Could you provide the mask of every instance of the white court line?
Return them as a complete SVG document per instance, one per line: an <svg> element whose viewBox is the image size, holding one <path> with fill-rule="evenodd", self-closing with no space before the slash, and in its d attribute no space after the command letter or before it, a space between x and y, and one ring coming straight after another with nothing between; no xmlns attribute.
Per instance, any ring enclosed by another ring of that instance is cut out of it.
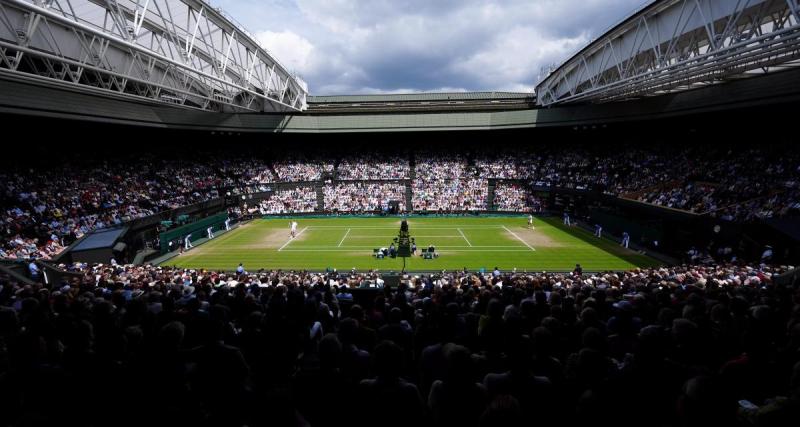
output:
<svg viewBox="0 0 800 427"><path fill-rule="evenodd" d="M509 229L505 226L502 227L507 231L524 244L532 251L535 251L535 249L530 245L522 239L515 233Z"/></svg>
<svg viewBox="0 0 800 427"><path fill-rule="evenodd" d="M529 252L529 249L485 249L481 250L467 249L446 249L447 252ZM346 252L354 250L359 250L364 251L364 249L351 249L347 247L336 249L287 249L283 251L290 252ZM437 246L437 249L441 249L443 247ZM461 248L466 248L466 246L461 246Z"/></svg>
<svg viewBox="0 0 800 427"><path fill-rule="evenodd" d="M349 234L351 230L351 228L348 228L347 231L341 240L338 245L338 247L341 247L343 243Z"/></svg>
<svg viewBox="0 0 800 427"><path fill-rule="evenodd" d="M458 227L469 229L470 228L482 229L503 228L501 225L475 225L461 224L463 225L453 224L455 225L439 226L414 226L413 229L454 229ZM397 226L369 226L347 225L313 225L308 227L312 229L323 228L342 228L365 229L389 229L396 230L400 228Z"/></svg>
<svg viewBox="0 0 800 427"><path fill-rule="evenodd" d="M475 249L490 248L513 249L520 249L521 247L517 245L510 246L508 245L484 246L475 246L470 247L465 245L435 245L436 248L446 248L469 249L467 248ZM321 245L304 245L291 250L320 249L331 249L336 248L335 246ZM341 249L372 249L376 248L375 244L371 246L361 245L348 245L344 246L341 246ZM528 251L528 248L523 251ZM290 249L284 249L285 251Z"/></svg>
<svg viewBox="0 0 800 427"><path fill-rule="evenodd" d="M458 231L464 239L469 246L471 247L473 246L470 242L466 237L463 232L460 228L457 228Z"/></svg>
<svg viewBox="0 0 800 427"><path fill-rule="evenodd" d="M359 236L355 235L348 238L353 239L392 239L398 236L395 235L391 236L385 236L363 235ZM410 237L419 238L459 238L463 236L459 235L419 235L415 234Z"/></svg>
<svg viewBox="0 0 800 427"><path fill-rule="evenodd" d="M306 227L299 231L295 237L296 238L291 238L282 246L277 250L280 251L281 251L295 239L301 235L299 234L301 234L309 228L310 227Z"/></svg>

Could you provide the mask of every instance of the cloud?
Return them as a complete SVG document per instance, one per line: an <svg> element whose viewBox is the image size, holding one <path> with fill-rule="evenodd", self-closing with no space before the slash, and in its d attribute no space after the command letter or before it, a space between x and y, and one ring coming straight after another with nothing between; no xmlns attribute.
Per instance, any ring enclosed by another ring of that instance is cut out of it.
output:
<svg viewBox="0 0 800 427"><path fill-rule="evenodd" d="M560 62L640 5L642 0L347 0L217 0L219 5L257 35L258 40L288 68L298 71L308 83L312 94L373 93L395 93L400 91L469 90L508 90L531 91L537 82L541 67Z"/></svg>
<svg viewBox="0 0 800 427"><path fill-rule="evenodd" d="M297 72L301 74L311 73L312 59L314 52L314 46L306 39L290 31L275 32L269 31L262 31L255 34L259 43L286 68Z"/></svg>
<svg viewBox="0 0 800 427"><path fill-rule="evenodd" d="M588 41L588 36L584 34L571 38L547 39L537 29L529 27L514 27L500 33L486 49L479 50L462 60L455 60L450 65L452 74L466 76L482 87L494 87L500 90L510 90L514 86L519 91L530 91L534 82L538 81L541 67L555 63L563 58L563 53L576 50ZM531 39L538 42L531 43Z"/></svg>

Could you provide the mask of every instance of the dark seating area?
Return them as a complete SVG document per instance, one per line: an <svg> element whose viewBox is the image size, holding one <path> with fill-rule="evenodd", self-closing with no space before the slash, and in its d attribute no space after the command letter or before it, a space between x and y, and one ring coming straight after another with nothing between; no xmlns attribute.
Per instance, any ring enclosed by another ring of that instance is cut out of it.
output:
<svg viewBox="0 0 800 427"><path fill-rule="evenodd" d="M800 284L781 267L739 264L644 269L615 273L529 274L457 272L403 277L398 285L369 290L358 288L363 282L381 280L377 273L299 273L272 271L239 274L163 267L80 265L66 267L78 275L59 284L29 286L0 276L0 392L3 405L1 425L140 425L154 422L165 425L406 426L640 425L687 426L714 425L795 426L800 404Z"/></svg>

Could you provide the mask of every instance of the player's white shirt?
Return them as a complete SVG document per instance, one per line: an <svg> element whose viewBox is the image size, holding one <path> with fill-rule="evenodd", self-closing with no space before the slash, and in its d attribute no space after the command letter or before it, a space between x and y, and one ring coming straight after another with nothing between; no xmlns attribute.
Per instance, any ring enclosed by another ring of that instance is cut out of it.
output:
<svg viewBox="0 0 800 427"><path fill-rule="evenodd" d="M529 214L528 221L529 224L533 222L533 218L531 214L530 216Z"/></svg>
<svg viewBox="0 0 800 427"><path fill-rule="evenodd" d="M298 225L297 222L293 221L291 224L291 229L292 231L296 231L297 225Z"/></svg>

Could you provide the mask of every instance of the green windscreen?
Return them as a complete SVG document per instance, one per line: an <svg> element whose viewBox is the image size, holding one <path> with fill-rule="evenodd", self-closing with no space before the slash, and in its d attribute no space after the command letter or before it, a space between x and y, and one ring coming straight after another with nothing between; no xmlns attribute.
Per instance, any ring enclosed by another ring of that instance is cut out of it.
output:
<svg viewBox="0 0 800 427"><path fill-rule="evenodd" d="M198 221L165 231L159 237L162 254L168 252L169 248L168 242L172 241L179 240L174 248L176 249L183 243L183 239L188 235L191 234L190 240L193 241L207 236L206 231L209 226L213 227L214 232L224 228L224 222L227 217L227 213L223 212L202 219Z"/></svg>

